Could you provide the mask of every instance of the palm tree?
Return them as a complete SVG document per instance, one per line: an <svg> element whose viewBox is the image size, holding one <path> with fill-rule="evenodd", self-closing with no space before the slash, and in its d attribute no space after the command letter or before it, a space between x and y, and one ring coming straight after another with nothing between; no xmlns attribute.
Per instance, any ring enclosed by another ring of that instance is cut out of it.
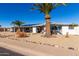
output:
<svg viewBox="0 0 79 59"><path fill-rule="evenodd" d="M51 34L50 25L50 21L51 17L50 16L50 12L59 6L64 5L66 4L63 3L38 3L33 5L35 6L31 9L36 10L38 10L43 13L44 13L46 22L46 27L45 25L46 29L46 35L44 36L49 37Z"/></svg>
<svg viewBox="0 0 79 59"><path fill-rule="evenodd" d="M17 20L14 21L10 24L14 24L13 25L18 27L19 31L20 30L20 26L24 24L24 22Z"/></svg>

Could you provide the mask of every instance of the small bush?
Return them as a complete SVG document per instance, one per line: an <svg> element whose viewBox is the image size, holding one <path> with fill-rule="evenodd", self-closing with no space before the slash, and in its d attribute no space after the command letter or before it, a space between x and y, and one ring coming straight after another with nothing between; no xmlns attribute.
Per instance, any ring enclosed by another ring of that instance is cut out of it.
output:
<svg viewBox="0 0 79 59"><path fill-rule="evenodd" d="M25 32L21 32L20 30L17 30L16 35L15 33L16 37L26 37L27 36Z"/></svg>

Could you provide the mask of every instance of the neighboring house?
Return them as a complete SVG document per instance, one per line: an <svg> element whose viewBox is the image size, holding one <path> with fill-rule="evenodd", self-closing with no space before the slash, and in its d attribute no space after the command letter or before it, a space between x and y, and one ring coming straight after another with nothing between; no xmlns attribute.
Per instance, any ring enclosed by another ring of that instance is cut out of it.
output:
<svg viewBox="0 0 79 59"><path fill-rule="evenodd" d="M62 26L62 33L64 36L67 32L71 35L79 35L79 25L73 26L72 26L69 24L70 25L66 24L66 26Z"/></svg>
<svg viewBox="0 0 79 59"><path fill-rule="evenodd" d="M9 32L10 30L10 28L0 27L0 32Z"/></svg>
<svg viewBox="0 0 79 59"><path fill-rule="evenodd" d="M51 31L56 30L57 34L67 35L65 34L68 33L71 35L79 35L79 25L73 25L72 27L72 24L60 24L56 23L58 24L51 24ZM44 30L45 32L44 28L45 30L45 24L26 24L28 25L23 25L20 27L21 31L27 32L38 33L42 32ZM16 28L15 31L18 29L18 27L15 27ZM12 31L14 31L13 29L14 27L12 27Z"/></svg>

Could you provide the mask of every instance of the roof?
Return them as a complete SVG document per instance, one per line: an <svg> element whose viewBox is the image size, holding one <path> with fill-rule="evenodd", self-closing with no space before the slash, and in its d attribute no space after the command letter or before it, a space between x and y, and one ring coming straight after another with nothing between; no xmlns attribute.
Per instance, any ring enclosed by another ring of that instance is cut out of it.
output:
<svg viewBox="0 0 79 59"><path fill-rule="evenodd" d="M78 24L68 24L56 23L51 23L51 25L55 25L59 26L57 25L62 26L70 26L71 25L78 26ZM39 26L45 26L45 22L44 24L31 24L21 25L27 27Z"/></svg>
<svg viewBox="0 0 79 59"><path fill-rule="evenodd" d="M79 24L73 23L63 23L51 22L51 25L55 25L59 26L57 25L62 26L71 26L69 25L79 26Z"/></svg>
<svg viewBox="0 0 79 59"><path fill-rule="evenodd" d="M27 24L25 25L21 25L24 27L28 27L39 26L44 26L44 24Z"/></svg>
<svg viewBox="0 0 79 59"><path fill-rule="evenodd" d="M41 24L28 24L20 26L21 27L29 27L40 26L45 26L45 23ZM56 23L51 23L51 25L62 26L68 26L73 25L78 26L78 24L68 24ZM16 27L17 27L17 26L16 25Z"/></svg>
<svg viewBox="0 0 79 59"><path fill-rule="evenodd" d="M38 24L27 24L25 25L21 25L24 26L33 26Z"/></svg>

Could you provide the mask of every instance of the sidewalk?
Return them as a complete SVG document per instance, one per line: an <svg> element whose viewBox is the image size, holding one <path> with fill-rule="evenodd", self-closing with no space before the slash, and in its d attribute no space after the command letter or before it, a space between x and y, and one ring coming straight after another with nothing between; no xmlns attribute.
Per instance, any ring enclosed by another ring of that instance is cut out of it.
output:
<svg viewBox="0 0 79 59"><path fill-rule="evenodd" d="M32 43L19 41L15 40L6 39L2 40L4 39L0 39L0 46L13 51L24 55L27 56L71 56L75 55L73 56L79 55L78 52L78 51L69 50L64 48L59 48L45 45L40 44L42 45L38 44L36 44Z"/></svg>

